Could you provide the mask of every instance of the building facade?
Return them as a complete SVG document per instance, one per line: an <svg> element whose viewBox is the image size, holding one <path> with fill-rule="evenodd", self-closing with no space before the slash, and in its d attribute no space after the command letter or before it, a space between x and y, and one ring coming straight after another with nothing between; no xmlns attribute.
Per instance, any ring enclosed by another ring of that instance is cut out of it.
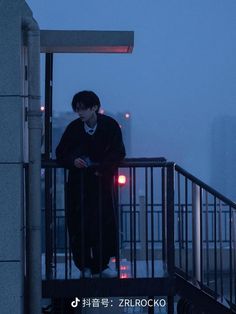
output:
<svg viewBox="0 0 236 314"><path fill-rule="evenodd" d="M28 297L39 307L41 295L41 286L39 281L41 277L40 266L36 269L31 265L36 265L32 259L33 253L35 259L39 259L40 245L40 220L34 209L27 213L24 206L26 196L24 187L25 177L25 163L30 162L30 180L37 177L40 167L39 142L39 135L41 131L41 121L39 89L39 62L40 48L39 29L32 16L32 12L24 1L20 0L13 1L3 0L0 4L0 36L1 40L0 51L0 62L1 66L0 77L0 131L2 148L0 154L0 219L1 223L0 238L0 276L1 280L0 295L0 303L1 313L25 313L24 303ZM24 293L26 282L26 273L25 269L26 259L35 274L31 279L39 282L27 297ZM34 202L40 214L40 193L32 192L28 203ZM26 242L26 228L31 236L30 241ZM37 188L34 192L38 191L40 184L39 178L37 178L38 184L30 186ZM26 226L26 219L27 214L29 219ZM29 255L26 256L26 245ZM33 149L36 154L31 154ZM37 309L34 313L40 313Z"/></svg>

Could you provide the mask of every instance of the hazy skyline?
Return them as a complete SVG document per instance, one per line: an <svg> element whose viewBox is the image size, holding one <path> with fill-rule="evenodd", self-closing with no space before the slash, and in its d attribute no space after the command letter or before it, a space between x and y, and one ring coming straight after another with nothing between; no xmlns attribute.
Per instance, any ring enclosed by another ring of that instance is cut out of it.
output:
<svg viewBox="0 0 236 314"><path fill-rule="evenodd" d="M41 29L94 30L132 30L135 34L134 49L132 54L124 55L112 54L59 54L54 56L54 111L70 110L71 98L76 91L84 89L94 90L100 97L103 107L109 111L116 112L128 110L131 114L132 124L133 156L163 156L170 160L175 161L198 177L210 184L211 152L211 131L214 120L224 116L236 117L236 2L232 0L225 1L205 0L193 1L189 0L181 1L138 0L122 1L100 0L44 1L27 0Z"/></svg>

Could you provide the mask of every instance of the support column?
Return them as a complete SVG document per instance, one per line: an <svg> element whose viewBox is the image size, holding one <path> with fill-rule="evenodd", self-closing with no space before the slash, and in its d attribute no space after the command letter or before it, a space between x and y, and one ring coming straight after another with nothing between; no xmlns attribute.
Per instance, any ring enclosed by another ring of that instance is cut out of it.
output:
<svg viewBox="0 0 236 314"><path fill-rule="evenodd" d="M1 145L0 156L0 221L1 225L0 232L0 310L1 314L23 314L23 269L24 265L23 250L23 149L23 122L22 79L21 56L21 30L20 1L12 1L2 0L0 3L0 36L1 40L0 51L0 138Z"/></svg>

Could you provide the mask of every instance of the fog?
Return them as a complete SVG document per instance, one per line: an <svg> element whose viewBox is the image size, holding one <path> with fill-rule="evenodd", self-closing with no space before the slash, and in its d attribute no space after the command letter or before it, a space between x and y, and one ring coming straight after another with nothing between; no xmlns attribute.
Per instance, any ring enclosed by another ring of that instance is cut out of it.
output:
<svg viewBox="0 0 236 314"><path fill-rule="evenodd" d="M129 111L131 115L132 157L163 156L176 163L228 196L236 199L236 166L234 168L236 136L236 5L235 0L197 0L170 1L162 0L119 0L77 0L65 1L27 0L41 29L90 30L132 30L135 34L133 54L57 54L54 59L54 111L69 111L72 95L79 90L87 89L95 91L99 95L104 109L111 112Z"/></svg>

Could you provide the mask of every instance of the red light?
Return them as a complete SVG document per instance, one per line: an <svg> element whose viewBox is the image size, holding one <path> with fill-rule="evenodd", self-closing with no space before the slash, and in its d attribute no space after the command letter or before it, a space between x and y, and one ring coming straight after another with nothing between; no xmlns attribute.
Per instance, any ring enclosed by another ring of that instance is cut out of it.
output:
<svg viewBox="0 0 236 314"><path fill-rule="evenodd" d="M127 270L129 268L126 266L120 266L120 270Z"/></svg>
<svg viewBox="0 0 236 314"><path fill-rule="evenodd" d="M126 176L124 175L119 175L118 180L119 185L125 185L126 183Z"/></svg>
<svg viewBox="0 0 236 314"><path fill-rule="evenodd" d="M120 275L120 278L123 279L127 279L128 278L128 274L124 273Z"/></svg>
<svg viewBox="0 0 236 314"><path fill-rule="evenodd" d="M125 118L128 119L130 118L130 114L129 113L125 113Z"/></svg>
<svg viewBox="0 0 236 314"><path fill-rule="evenodd" d="M116 262L116 258L112 258L111 261L111 262L115 263Z"/></svg>

